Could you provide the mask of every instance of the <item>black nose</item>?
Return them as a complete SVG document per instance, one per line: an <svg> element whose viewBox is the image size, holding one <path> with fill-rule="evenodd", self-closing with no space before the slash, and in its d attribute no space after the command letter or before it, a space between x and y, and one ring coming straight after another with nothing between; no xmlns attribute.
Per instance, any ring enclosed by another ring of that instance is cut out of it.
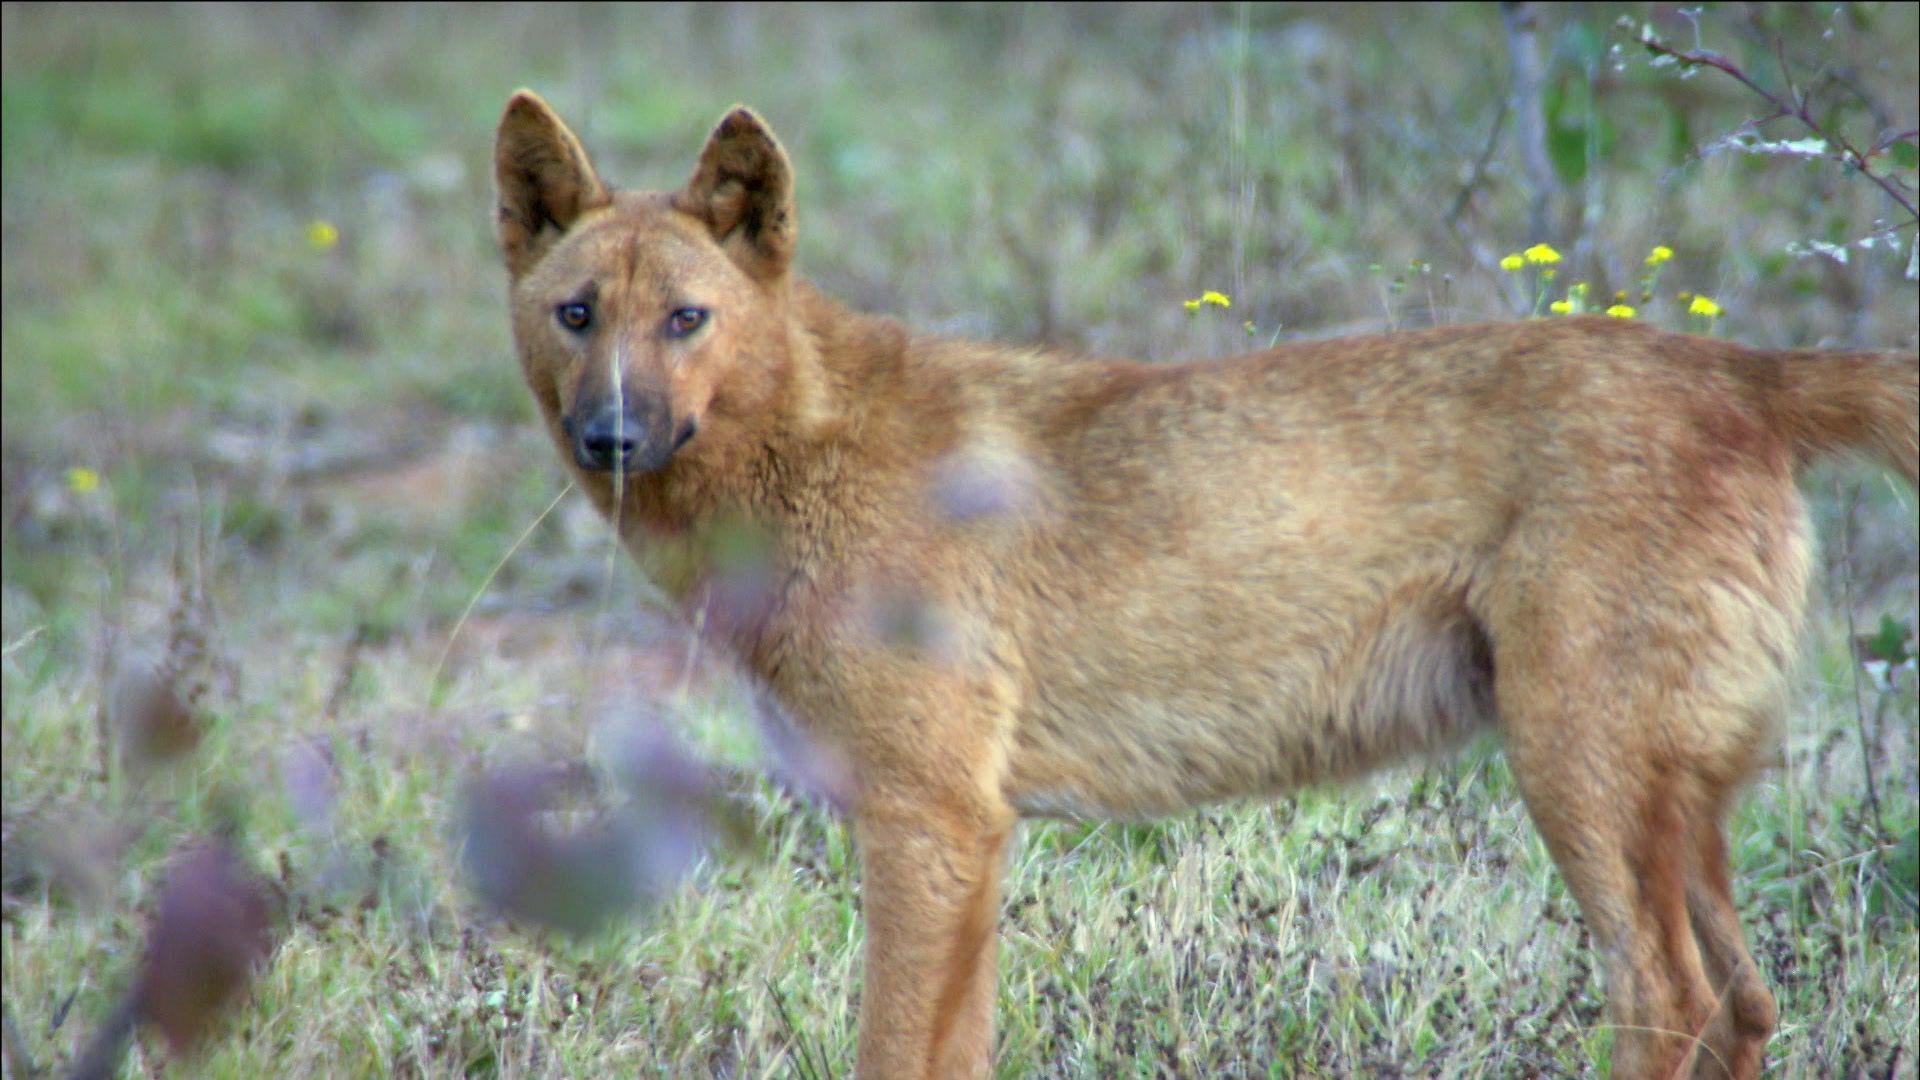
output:
<svg viewBox="0 0 1920 1080"><path fill-rule="evenodd" d="M581 423L568 425L572 428L573 451L577 465L591 471L636 471L641 448L646 445L648 434L645 422L631 413L609 408L596 413Z"/></svg>

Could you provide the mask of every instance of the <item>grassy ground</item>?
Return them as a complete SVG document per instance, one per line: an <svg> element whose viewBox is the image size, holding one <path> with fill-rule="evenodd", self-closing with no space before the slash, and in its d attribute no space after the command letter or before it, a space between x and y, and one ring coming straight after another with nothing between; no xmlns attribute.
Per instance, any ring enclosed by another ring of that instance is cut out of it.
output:
<svg viewBox="0 0 1920 1080"><path fill-rule="evenodd" d="M489 233L488 151L497 112L516 85L540 88L581 131L610 177L657 188L682 179L708 125L734 100L755 104L783 135L800 171L801 267L831 292L930 329L1180 360L1290 337L1525 314L1537 278L1499 269L1500 256L1546 240L1567 255L1545 301L1579 280L1674 328L1688 325L1683 289L1726 308L1713 331L1758 344L1916 344L1911 225L1841 263L1788 245L1852 242L1902 218L1880 190L1826 162L1693 150L1766 110L1727 78L1652 68L1612 21L1644 7L1548 9L1539 30L1555 149L1546 236L1528 233L1529 189L1506 115L1507 45L1494 7L1308 8L575 9L5 7L3 19L4 459L4 990L8 1075L66 1070L133 979L171 853L193 836L227 835L271 881L277 951L249 994L181 1070L151 1032L132 1049L125 1075L846 1075L853 1057L858 878L843 826L750 780L732 785L756 835L746 852L705 863L660 907L580 941L505 923L477 903L458 866L462 781L489 765L532 758L605 764L637 712L669 709L705 758L747 770L759 753L737 689L656 699L607 692L608 673L664 670L644 583L612 554L591 512L571 497L529 531L563 483L518 384ZM1579 922L1491 747L1346 789L1137 825L1033 824L1016 852L1005 909L999 1059L1003 1076L1590 1075L1608 1059L1599 985ZM1914 905L1920 750L1912 676L1883 691L1853 661L1848 635L1916 616L1913 496L1870 473L1825 470L1808 483L1825 550L1802 683L1782 759L1740 807L1731 831L1744 918L1785 1020L1770 1059L1779 1076L1914 1076L1920 972ZM1777 84L1776 36L1821 119L1863 145L1914 125L1916 9L1869 4L1710 11L1703 40ZM176 673L178 756L156 735L145 662ZM1643 256L1658 242L1678 252L1643 303ZM1231 295L1232 309L1184 310L1207 288ZM1881 163L1911 185L1911 155Z"/></svg>

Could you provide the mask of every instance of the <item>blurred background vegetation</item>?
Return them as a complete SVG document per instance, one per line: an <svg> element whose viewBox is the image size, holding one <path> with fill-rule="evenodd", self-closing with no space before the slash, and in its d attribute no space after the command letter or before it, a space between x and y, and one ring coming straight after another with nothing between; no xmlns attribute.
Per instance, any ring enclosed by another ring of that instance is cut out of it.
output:
<svg viewBox="0 0 1920 1080"><path fill-rule="evenodd" d="M833 294L925 330L1175 361L1302 337L1526 315L1537 278L1500 269L1501 257L1544 241L1564 253L1553 295L1579 280L1673 329L1690 327L1683 293L1711 296L1726 312L1711 331L1763 346L1916 347L1912 217L1875 185L1828 159L1729 148L1767 105L1724 74L1657 65L1634 42L1644 26L1677 46L1717 49L1777 92L1806 94L1814 117L1913 198L1915 117L1920 9L1911 4L1542 5L1530 47L1540 67L1536 97L1514 97L1514 39L1498 5L453 6L7 6L0 13L4 381L0 438L5 674L6 997L43 1057L66 1060L86 1016L103 1013L165 855L184 835L247 826L297 913L365 894L377 918L417 929L460 909L441 835L456 766L584 741L564 704L599 664L575 644L583 622L604 645L648 590L611 562L603 530L573 498L490 579L496 563L562 487L561 469L533 424L507 334L503 274L492 247L489 153L497 115L513 88L535 87L577 128L607 179L637 188L677 186L725 106L753 104L778 130L798 168L802 272ZM1912 496L1845 470L1822 472L1810 487L1827 544L1815 696L1847 703L1801 726L1823 770L1795 798L1858 803L1857 762L1879 762L1886 815L1830 839L1911 837L1916 779L1910 691L1853 759L1832 757L1854 715L1845 616L1899 638L1914 619ZM129 670L194 669L192 763L138 779L112 757ZM455 1048L380 1044L366 1060L459 1072L509 1058L481 1025ZM336 810L323 840L305 832L287 746L322 745ZM1911 1064L1887 1020L1792 1060ZM846 1061L847 1021L803 1035L765 1017L741 1021ZM89 871L25 842L39 831L94 838ZM1909 942L1875 995L1912 1004L1917 971ZM750 759L751 736L718 721L703 736L709 755ZM804 1015L838 1007L845 985L786 988ZM1079 1072L1036 1027L1023 1037L1043 1072ZM1677 252L1643 300L1644 257L1657 243ZM1531 117L1544 127L1545 160L1529 167L1518 144ZM1423 1061L1414 1047L1359 1048L1352 1062ZM1808 137L1790 117L1757 129L1767 141ZM1231 296L1231 309L1185 309L1205 289ZM560 1055L549 1072L606 1063ZM479 596L457 648L448 631ZM379 838L379 857L338 855ZM299 1071L283 1046L269 1071Z"/></svg>

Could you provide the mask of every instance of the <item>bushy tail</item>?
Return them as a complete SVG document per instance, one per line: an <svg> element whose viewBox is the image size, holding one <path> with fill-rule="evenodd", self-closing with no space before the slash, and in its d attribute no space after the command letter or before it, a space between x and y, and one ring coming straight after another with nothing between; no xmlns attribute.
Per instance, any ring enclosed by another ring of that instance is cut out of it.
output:
<svg viewBox="0 0 1920 1080"><path fill-rule="evenodd" d="M1910 485L1920 488L1920 356L1891 353L1841 353L1783 352L1781 385L1775 401L1782 426L1800 449L1802 461L1822 453L1855 452L1883 464L1904 476Z"/></svg>

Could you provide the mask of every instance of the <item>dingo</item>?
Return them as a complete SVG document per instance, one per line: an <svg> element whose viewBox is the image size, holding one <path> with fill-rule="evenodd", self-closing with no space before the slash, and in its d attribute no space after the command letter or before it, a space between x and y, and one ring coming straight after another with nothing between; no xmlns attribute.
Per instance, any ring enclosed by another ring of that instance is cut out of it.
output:
<svg viewBox="0 0 1920 1080"><path fill-rule="evenodd" d="M1349 776L1492 729L1500 733L1519 787L1603 954L1618 1077L1755 1076L1777 1012L1736 921L1721 823L1737 790L1772 753L1808 579L1808 530L1794 472L1817 453L1856 450L1916 479L1916 358L1903 355L1765 351L1608 318L1558 318L1296 344L1213 362L1158 367L925 337L834 303L792 273L797 223L789 158L757 115L737 107L718 123L687 185L670 193L616 191L602 182L577 139L537 95L512 97L497 133L498 242L510 275L513 330L527 381L562 456L632 550L727 519L763 529L771 560L765 602L702 618L769 686L810 738L848 764L867 931L858 1067L870 1079L986 1074L991 1062L996 913L1007 838L1021 814L1146 815ZM865 614L893 596L938 616L938 648L876 634Z"/></svg>

